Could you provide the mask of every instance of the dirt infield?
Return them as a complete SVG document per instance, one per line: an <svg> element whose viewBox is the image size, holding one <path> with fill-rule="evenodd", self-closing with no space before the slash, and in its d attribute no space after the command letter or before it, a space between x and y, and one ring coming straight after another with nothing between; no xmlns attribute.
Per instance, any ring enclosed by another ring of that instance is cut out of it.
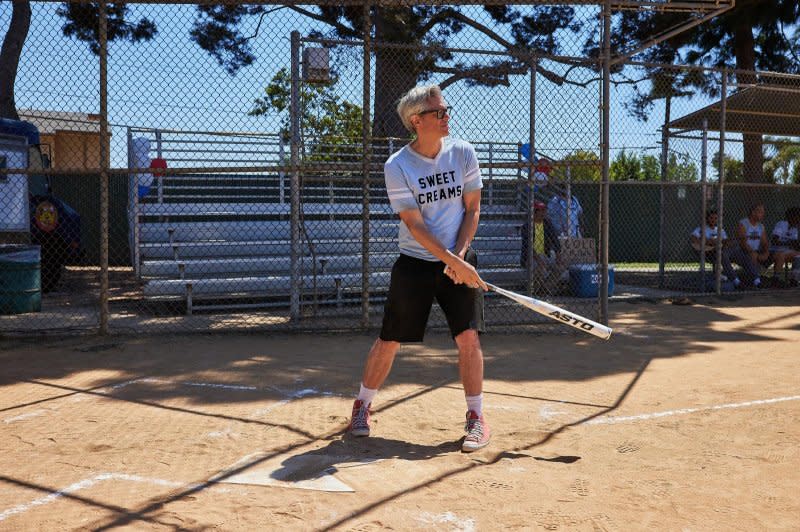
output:
<svg viewBox="0 0 800 532"><path fill-rule="evenodd" d="M82 338L0 341L0 530L402 530L765 530L800 529L800 306L794 294L771 294L735 299L709 299L683 306L661 302L613 303L610 308L616 333L608 343L571 333L551 336L485 334L487 416L495 433L490 447L469 456L458 451L465 407L451 341L445 334L430 334L424 345L405 345L374 405L374 437L356 440L341 437L371 336L354 334L277 336L243 335Z"/></svg>

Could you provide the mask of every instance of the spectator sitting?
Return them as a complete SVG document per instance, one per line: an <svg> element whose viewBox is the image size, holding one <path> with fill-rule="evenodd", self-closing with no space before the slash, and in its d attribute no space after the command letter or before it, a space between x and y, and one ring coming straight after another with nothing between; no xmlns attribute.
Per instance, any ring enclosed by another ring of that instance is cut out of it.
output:
<svg viewBox="0 0 800 532"><path fill-rule="evenodd" d="M566 187L556 185L554 195L547 204L547 218L555 232L556 237L581 238L585 231L582 222L583 216L583 210L577 198L573 195L568 195Z"/></svg>
<svg viewBox="0 0 800 532"><path fill-rule="evenodd" d="M740 220L737 226L737 244L731 248L730 259L744 268L747 275L746 281L756 288L763 288L760 272L761 266L767 268L773 263L769 249L769 245L764 227L762 222L764 217L765 211L764 205L760 203L754 205L750 208L748 216Z"/></svg>
<svg viewBox="0 0 800 532"><path fill-rule="evenodd" d="M794 264L794 259L800 256L800 245L798 242L798 227L800 227L800 208L796 207L792 207L786 210L785 220L779 221L775 226L772 233L770 251L772 252L775 263L774 267L776 274L783 268L785 263ZM794 285L797 279L792 279Z"/></svg>
<svg viewBox="0 0 800 532"><path fill-rule="evenodd" d="M737 287L741 284L740 280L731 264L730 251L727 246L728 242L725 230L718 227L718 214L716 210L709 210L706 214L706 219L703 229L700 227L695 228L691 235L691 241L692 245L695 250L705 252L705 259L707 263L711 263L716 271L716 248L719 237L721 239L721 263L725 277ZM702 234L701 230L705 232L705 246L704 251L701 247L702 243Z"/></svg>
<svg viewBox="0 0 800 532"><path fill-rule="evenodd" d="M542 201L534 201L533 206L534 211L533 254L533 266L539 278L544 279L555 260L555 255L559 250L559 243L552 226L546 216L547 207ZM530 237L530 225L527 219L521 228L521 237L522 241L520 263L523 268L527 268L528 252L528 245Z"/></svg>

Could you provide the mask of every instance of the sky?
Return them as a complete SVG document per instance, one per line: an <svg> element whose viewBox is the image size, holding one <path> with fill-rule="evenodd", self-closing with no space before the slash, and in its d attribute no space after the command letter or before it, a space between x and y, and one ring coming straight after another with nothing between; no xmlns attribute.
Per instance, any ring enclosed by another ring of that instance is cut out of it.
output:
<svg viewBox="0 0 800 532"><path fill-rule="evenodd" d="M257 19L249 20L245 32L253 35L251 41L257 61L232 77L188 37L197 9L192 5L137 5L131 5L131 17L148 16L160 29L154 40L136 44L115 42L110 45L108 110L112 133L112 167L127 167L127 127L199 131L222 131L278 133L280 117L276 115L253 117L246 115L274 74L290 65L290 32L297 29L303 36L314 30L326 30L325 26L284 8L264 18L256 34ZM58 3L34 3L31 28L21 60L16 88L18 108L93 113L99 112L98 58L89 52L87 45L61 35L62 19L55 14ZM538 76L536 86L536 149L557 159L577 149L599 151L600 87L593 72L576 70L571 77L588 82L586 87L564 85L559 87ZM473 141L489 141L512 144L529 141L530 78L518 76L506 87L468 87L462 81L451 86L444 94L455 109L451 122L453 135ZM658 155L663 107L657 103L648 122L639 122L626 112L622 103L632 96L630 85L612 87L611 154L624 150ZM361 48L332 53L332 62L342 78L337 87L342 98L361 104ZM465 31L451 39L450 47L498 50L498 44L475 32ZM674 102L673 116L686 114L711 102L701 97ZM699 162L700 142L676 142L675 147ZM10 1L0 3L0 28L6 28L10 17ZM579 54L583 39L565 43L565 53ZM456 60L470 63L487 57L457 52ZM580 8L577 17L591 22L595 8ZM491 23L478 7L466 8L483 22ZM564 65L544 62L543 66L564 73ZM493 25L493 29L503 34L504 29Z"/></svg>

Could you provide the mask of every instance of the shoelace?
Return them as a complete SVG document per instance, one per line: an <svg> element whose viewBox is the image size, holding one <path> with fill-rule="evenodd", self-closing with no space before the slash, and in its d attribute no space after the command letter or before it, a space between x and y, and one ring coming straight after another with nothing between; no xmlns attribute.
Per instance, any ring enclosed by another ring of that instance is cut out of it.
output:
<svg viewBox="0 0 800 532"><path fill-rule="evenodd" d="M468 433L466 438L480 440L483 434L482 424L480 419L472 419L467 422L466 428Z"/></svg>
<svg viewBox="0 0 800 532"><path fill-rule="evenodd" d="M355 427L363 427L367 426L368 409L368 405L360 407L354 416L352 424Z"/></svg>

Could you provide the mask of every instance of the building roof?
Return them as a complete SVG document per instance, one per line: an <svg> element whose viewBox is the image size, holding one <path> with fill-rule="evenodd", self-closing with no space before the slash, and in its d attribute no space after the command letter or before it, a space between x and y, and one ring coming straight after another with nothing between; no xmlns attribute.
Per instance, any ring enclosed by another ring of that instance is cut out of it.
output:
<svg viewBox="0 0 800 532"><path fill-rule="evenodd" d="M33 123L39 130L40 134L53 134L57 131L64 131L90 133L99 133L100 129L100 115L74 112L55 111L24 109L20 109L18 113L21 119Z"/></svg>
<svg viewBox="0 0 800 532"><path fill-rule="evenodd" d="M781 136L800 136L800 87L772 85L760 85L743 89L730 95L726 102L726 110L725 131L731 132ZM703 131L703 120L707 120L707 131L720 131L721 100L697 111L671 121L667 126L670 130Z"/></svg>

